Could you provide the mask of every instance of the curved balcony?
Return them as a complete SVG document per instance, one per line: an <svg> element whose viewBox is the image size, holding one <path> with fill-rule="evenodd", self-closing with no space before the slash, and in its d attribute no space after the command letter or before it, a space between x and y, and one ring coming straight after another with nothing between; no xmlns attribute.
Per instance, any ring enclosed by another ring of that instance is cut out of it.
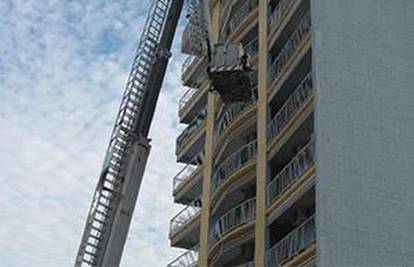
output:
<svg viewBox="0 0 414 267"><path fill-rule="evenodd" d="M187 204L199 196L202 192L202 165L195 165L187 164L173 179L173 194L175 202L183 204Z"/></svg>
<svg viewBox="0 0 414 267"><path fill-rule="evenodd" d="M196 250L188 250L188 251L182 254L166 266L169 267L193 267L197 266L198 260L198 251Z"/></svg>
<svg viewBox="0 0 414 267"><path fill-rule="evenodd" d="M292 259L311 245L316 242L316 229L315 225L314 214L285 237L269 250L267 251L265 256L266 260L265 267L272 267L281 266L285 263Z"/></svg>
<svg viewBox="0 0 414 267"><path fill-rule="evenodd" d="M187 86L195 88L200 88L202 84L206 82L207 78L207 74L206 70L207 66L207 63L204 57L190 56L183 62L181 73L182 71L182 80L184 85Z"/></svg>
<svg viewBox="0 0 414 267"><path fill-rule="evenodd" d="M190 249L194 247L199 242L200 220L201 208L190 205L188 205L175 216L171 219L170 223L170 227L169 236L171 242L171 246L185 248Z"/></svg>
<svg viewBox="0 0 414 267"><path fill-rule="evenodd" d="M284 104L271 120L269 121L267 131L267 139L268 143L276 139L283 131L287 126L294 116L305 104L310 99L313 94L313 90L311 73L309 73L294 90Z"/></svg>
<svg viewBox="0 0 414 267"><path fill-rule="evenodd" d="M301 21L294 32L290 37L276 58L270 65L269 69L268 78L268 82L272 85L268 88L272 88L286 68L300 49L307 38L311 28L311 22L310 15L308 12Z"/></svg>
<svg viewBox="0 0 414 267"><path fill-rule="evenodd" d="M217 122L214 133L215 139L217 139L228 127L238 116L241 112L245 110L249 105L244 103L237 103L233 104L222 114L220 118Z"/></svg>
<svg viewBox="0 0 414 267"><path fill-rule="evenodd" d="M200 60L200 58L196 56L191 55L187 57L182 66L181 72L183 79L186 76L193 65Z"/></svg>
<svg viewBox="0 0 414 267"><path fill-rule="evenodd" d="M189 163L193 159L195 155L202 151L203 145L202 138L200 137L204 136L202 130L205 129L206 119L206 113L203 109L192 121L176 139L176 150L177 160L180 162Z"/></svg>
<svg viewBox="0 0 414 267"><path fill-rule="evenodd" d="M206 93L208 88L206 86L202 86L199 88L188 88L186 92L182 96L179 101L179 105L178 114L180 118L180 122L185 123L189 123L194 116L204 107L207 101Z"/></svg>
<svg viewBox="0 0 414 267"><path fill-rule="evenodd" d="M266 197L268 207L271 204L283 193L307 171L314 163L314 144L311 140L307 145L305 145L285 167L271 180L267 186Z"/></svg>
<svg viewBox="0 0 414 267"><path fill-rule="evenodd" d="M255 140L245 145L235 152L228 157L227 159L214 169L212 188L212 192L214 195L215 190L227 179L234 173L241 168L251 162L252 162L256 155L257 140Z"/></svg>
<svg viewBox="0 0 414 267"><path fill-rule="evenodd" d="M213 225L210 235L212 243L209 245L214 245L218 241L224 236L232 230L238 227L254 220L255 216L256 206L256 198L251 198L241 203L228 211L217 220Z"/></svg>
<svg viewBox="0 0 414 267"><path fill-rule="evenodd" d="M226 39L233 33L234 33L244 20L248 18L251 12L257 9L258 5L258 0L243 0L243 2L237 9L233 14L230 14L229 18L222 28L223 29L221 35L222 36Z"/></svg>

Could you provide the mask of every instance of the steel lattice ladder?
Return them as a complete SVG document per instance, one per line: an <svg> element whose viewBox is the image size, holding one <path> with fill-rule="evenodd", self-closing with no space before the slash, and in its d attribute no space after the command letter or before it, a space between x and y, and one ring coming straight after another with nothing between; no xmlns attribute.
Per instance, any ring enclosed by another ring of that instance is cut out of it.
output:
<svg viewBox="0 0 414 267"><path fill-rule="evenodd" d="M130 222L133 208L135 203L149 151L149 143L147 136L167 64L172 41L184 0L155 0L152 4L137 50L125 90L122 99L105 158L101 174L93 198L77 256L75 266L110 266L119 264Z"/></svg>

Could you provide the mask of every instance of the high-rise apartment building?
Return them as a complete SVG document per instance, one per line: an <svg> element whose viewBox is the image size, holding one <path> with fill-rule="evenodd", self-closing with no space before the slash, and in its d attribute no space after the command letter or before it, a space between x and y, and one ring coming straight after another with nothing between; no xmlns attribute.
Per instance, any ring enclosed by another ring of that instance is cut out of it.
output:
<svg viewBox="0 0 414 267"><path fill-rule="evenodd" d="M210 91L206 70L206 58L190 57L184 64L182 74L183 85L189 88L180 102L179 111L180 121L189 125L177 139L176 149L177 161L188 165L174 178L173 194L174 201L186 207L171 220L170 231L171 245L189 250L172 262L170 266L414 266L414 55L414 1L408 0L210 0L211 37L214 42L241 43L254 66L254 96L250 102L224 104L218 94Z"/></svg>

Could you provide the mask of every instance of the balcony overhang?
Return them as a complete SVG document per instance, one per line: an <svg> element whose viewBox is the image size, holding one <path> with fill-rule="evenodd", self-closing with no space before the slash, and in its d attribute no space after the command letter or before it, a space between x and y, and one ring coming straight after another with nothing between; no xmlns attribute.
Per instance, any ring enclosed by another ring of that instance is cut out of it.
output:
<svg viewBox="0 0 414 267"><path fill-rule="evenodd" d="M195 199L202 194L202 186L203 170L202 166L199 166L187 179L177 186L177 187L173 192L174 202L186 205L190 203Z"/></svg>
<svg viewBox="0 0 414 267"><path fill-rule="evenodd" d="M198 153L199 154L202 150L203 152L206 129L206 124L204 121L203 124L198 127L194 132L189 135L183 143L176 146L176 152L177 162L186 163L192 163L192 162Z"/></svg>
<svg viewBox="0 0 414 267"><path fill-rule="evenodd" d="M190 249L192 248L199 243L199 242L201 214L200 212L196 215L189 221L179 229L173 233L170 233L169 237L170 241L170 245L173 247L177 247L181 248Z"/></svg>

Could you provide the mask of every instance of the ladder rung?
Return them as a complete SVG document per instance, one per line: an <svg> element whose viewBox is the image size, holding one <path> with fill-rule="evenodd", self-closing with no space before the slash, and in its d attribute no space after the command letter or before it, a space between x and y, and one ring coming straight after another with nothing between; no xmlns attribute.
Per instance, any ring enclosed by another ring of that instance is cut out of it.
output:
<svg viewBox="0 0 414 267"><path fill-rule="evenodd" d="M96 265L96 261L91 261L84 259L82 259L83 262L93 266Z"/></svg>

